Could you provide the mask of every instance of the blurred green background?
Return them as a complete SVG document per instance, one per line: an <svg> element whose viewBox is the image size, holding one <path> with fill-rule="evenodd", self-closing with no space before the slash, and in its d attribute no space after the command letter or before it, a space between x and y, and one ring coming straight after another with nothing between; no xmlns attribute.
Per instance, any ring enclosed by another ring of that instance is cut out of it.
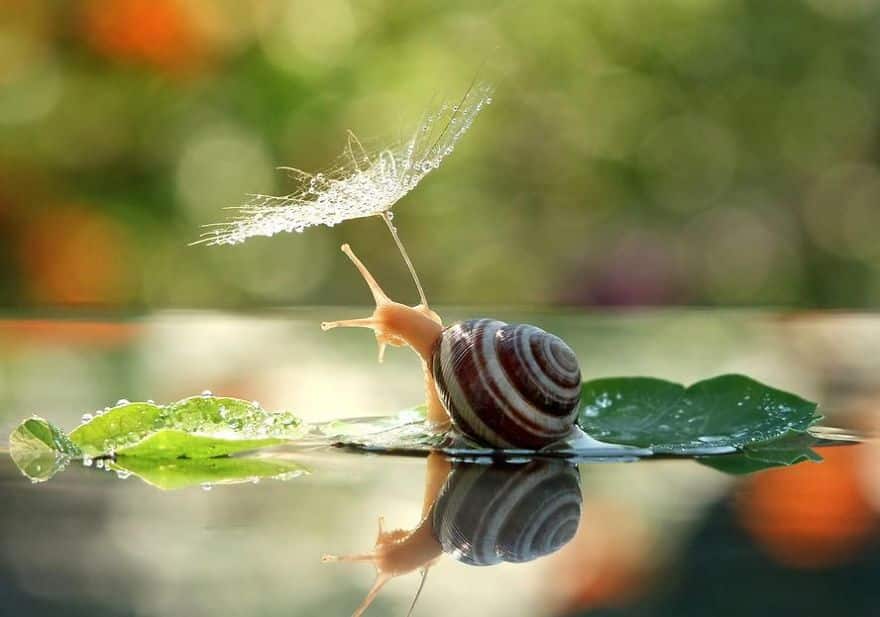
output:
<svg viewBox="0 0 880 617"><path fill-rule="evenodd" d="M457 98L477 72L497 83L496 97L449 159L396 207L398 225L434 304L577 305L703 304L871 307L880 302L880 183L878 129L880 82L880 3L876 0L714 0L424 3L375 0L119 0L70 2L11 0L0 8L0 306L21 308L66 305L125 307L231 307L368 302L367 293L337 246L349 240L393 296L415 303L415 292L380 220L364 220L227 247L189 247L204 224L218 221L249 192L284 193L293 188L275 166L323 169L342 151L347 128L364 139L392 137L416 122L433 94Z"/></svg>

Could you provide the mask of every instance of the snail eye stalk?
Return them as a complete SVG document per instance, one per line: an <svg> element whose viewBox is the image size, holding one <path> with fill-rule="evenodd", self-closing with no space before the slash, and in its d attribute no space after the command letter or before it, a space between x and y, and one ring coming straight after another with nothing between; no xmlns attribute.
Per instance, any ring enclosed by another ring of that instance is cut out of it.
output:
<svg viewBox="0 0 880 617"><path fill-rule="evenodd" d="M341 249L357 268L372 294L375 304L374 312L368 317L323 322L321 326L324 331L341 327L359 327L373 329L379 346L380 361L387 345L400 346L410 345L426 362L430 357L432 348L442 328L440 317L424 304L411 307L391 300L369 271L354 253L348 244L344 244Z"/></svg>

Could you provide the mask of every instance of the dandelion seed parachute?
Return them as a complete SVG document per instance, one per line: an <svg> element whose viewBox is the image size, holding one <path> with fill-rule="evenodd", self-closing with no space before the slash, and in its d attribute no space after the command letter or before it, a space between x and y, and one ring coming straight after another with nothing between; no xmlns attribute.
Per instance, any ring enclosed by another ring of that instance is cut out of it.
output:
<svg viewBox="0 0 880 617"><path fill-rule="evenodd" d="M491 102L492 86L483 82L474 82L458 103L445 103L431 112L425 114L416 130L403 142L370 155L352 133L338 168L314 174L291 168L286 168L300 183L293 193L283 196L254 194L244 205L230 208L236 212L228 221L210 225L195 244L219 245L240 243L254 236L271 236L281 232L298 232L315 225L333 226L346 220L376 215L383 216L391 231L390 211L394 204L415 188L421 180L453 152L455 145L467 131L480 111Z"/></svg>

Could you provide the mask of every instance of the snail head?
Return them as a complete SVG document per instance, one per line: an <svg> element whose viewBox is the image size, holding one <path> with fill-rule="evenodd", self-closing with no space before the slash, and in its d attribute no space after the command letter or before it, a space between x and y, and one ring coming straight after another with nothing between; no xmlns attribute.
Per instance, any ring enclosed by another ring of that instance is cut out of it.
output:
<svg viewBox="0 0 880 617"><path fill-rule="evenodd" d="M369 271L354 253L348 244L343 244L341 249L356 267L369 287L376 305L372 314L368 317L324 322L320 325L324 331L339 327L360 327L372 329L375 333L379 348L379 359L381 363L387 345L398 346L409 346L421 356L424 361L429 361L433 347L442 330L442 322L439 316L424 303L413 306L408 306L394 301L389 298Z"/></svg>

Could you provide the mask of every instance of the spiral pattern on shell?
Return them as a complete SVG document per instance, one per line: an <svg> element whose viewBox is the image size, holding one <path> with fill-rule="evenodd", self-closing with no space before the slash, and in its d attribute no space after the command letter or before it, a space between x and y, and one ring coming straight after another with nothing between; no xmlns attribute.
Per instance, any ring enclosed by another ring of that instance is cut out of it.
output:
<svg viewBox="0 0 880 617"><path fill-rule="evenodd" d="M492 319L480 319L462 322L445 329L438 340L432 356L432 369L438 394L456 427L464 434L493 447L537 449L564 438L572 429L580 397L581 376L576 356L571 348L561 339L534 326L509 324Z"/></svg>
<svg viewBox="0 0 880 617"><path fill-rule="evenodd" d="M448 478L432 512L433 533L444 552L465 563L481 566L507 562L527 562L555 552L574 537L580 520L582 499L577 468L561 461L533 461L525 465L500 465L458 464Z"/></svg>

